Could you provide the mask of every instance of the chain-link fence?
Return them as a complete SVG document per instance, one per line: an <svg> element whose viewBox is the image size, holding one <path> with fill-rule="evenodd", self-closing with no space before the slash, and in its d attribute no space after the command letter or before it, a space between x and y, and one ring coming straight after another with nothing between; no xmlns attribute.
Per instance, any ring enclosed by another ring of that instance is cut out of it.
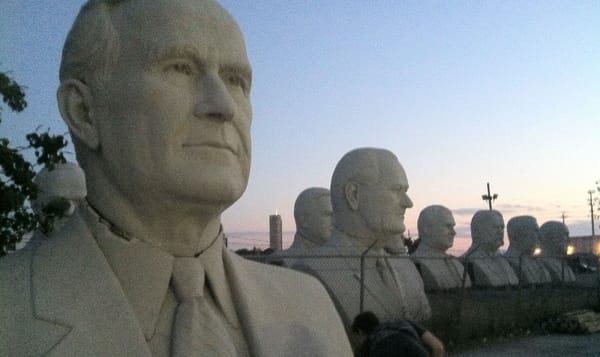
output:
<svg viewBox="0 0 600 357"><path fill-rule="evenodd" d="M565 312L583 308L592 308L600 306L600 273L597 256L589 255L570 256L520 257L508 259L504 256L459 258L453 257L418 257L403 255L303 255L287 256L276 253L271 255L248 258L305 272L318 278L328 290L346 325L350 324L353 316L365 310L373 311L382 318L407 318L422 322L450 344L491 335L504 335L535 328L544 320Z"/></svg>

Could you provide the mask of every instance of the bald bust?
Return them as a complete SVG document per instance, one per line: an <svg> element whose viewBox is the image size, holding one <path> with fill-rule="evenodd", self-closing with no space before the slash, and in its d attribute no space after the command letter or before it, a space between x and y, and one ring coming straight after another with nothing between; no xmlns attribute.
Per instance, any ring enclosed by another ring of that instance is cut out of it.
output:
<svg viewBox="0 0 600 357"><path fill-rule="evenodd" d="M507 224L507 232L509 240L509 247L504 254L519 277L520 283L525 285L549 283L551 279L550 275L540 260L533 256L535 249L539 247L539 227L535 218L531 216L517 216L510 219Z"/></svg>
<svg viewBox="0 0 600 357"><path fill-rule="evenodd" d="M465 280L464 286L468 288L471 284L470 278L464 274L464 268L461 262L455 257L446 253L447 250L453 246L454 240L456 233L454 229L455 223L452 213L448 208L440 205L434 205L424 208L420 213L417 222L420 242L416 250L412 255L419 267L425 286L425 290L444 290L463 287L463 276Z"/></svg>
<svg viewBox="0 0 600 357"><path fill-rule="evenodd" d="M541 246L542 252L541 262L550 274L553 283L571 282L575 282L575 276L572 270L566 260L567 251L569 242L569 231L567 227L564 223L557 221L547 221L540 228L540 237L539 241Z"/></svg>
<svg viewBox="0 0 600 357"><path fill-rule="evenodd" d="M223 242L222 213L240 198L247 186L251 160L251 97L252 71L241 30L230 14L213 0L91 0L82 7L64 44L57 99L61 115L69 128L79 163L85 172L88 196L66 225L44 239L34 240L20 251L0 260L0 355L5 356L209 356L348 356L352 353L340 319L328 294L317 280L290 270L246 260L227 250Z"/></svg>
<svg viewBox="0 0 600 357"><path fill-rule="evenodd" d="M503 245L504 229L504 221L501 213L495 210L480 210L475 213L471 221L471 230L472 244L465 254L460 258L469 266L473 285L481 287L497 287L511 285L517 285L519 281L514 271L508 262L497 250Z"/></svg>
<svg viewBox="0 0 600 357"><path fill-rule="evenodd" d="M294 216L296 224L296 231L292 245L287 249L281 252L280 256L284 257L285 265L292 266L296 261L292 256L304 256L314 254L314 250L324 244L330 236L333 228L333 223L332 219L333 213L332 209L330 192L327 188L312 187L304 190L300 193L295 202L294 209Z"/></svg>
<svg viewBox="0 0 600 357"><path fill-rule="evenodd" d="M44 215L44 208L49 205L60 205L62 209L61 216L53 222L53 229L59 229L74 212L78 205L85 199L87 192L85 178L85 174L78 164L68 162L56 164L52 169L45 167L34 177L34 182L38 188L38 193L36 198L32 203L32 208L35 213Z"/></svg>
<svg viewBox="0 0 600 357"><path fill-rule="evenodd" d="M406 209L413 206L408 194L408 181L405 172L395 155L388 150L375 148L359 148L346 153L338 163L332 175L331 190L335 229L330 239L317 252L326 258L307 260L308 272L316 276L328 289L348 330L354 317L359 313L361 292L361 254L366 254L364 276L364 309L373 311L384 320L396 318L407 318L415 320L423 320L429 317L430 309L424 290L422 281L413 263L407 259L393 259L383 251L390 238L405 231L404 216Z"/></svg>

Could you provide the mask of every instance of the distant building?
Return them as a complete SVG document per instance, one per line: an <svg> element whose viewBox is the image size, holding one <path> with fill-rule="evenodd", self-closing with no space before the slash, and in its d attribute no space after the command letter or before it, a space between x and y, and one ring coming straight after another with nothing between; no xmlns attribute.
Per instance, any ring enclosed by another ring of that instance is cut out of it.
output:
<svg viewBox="0 0 600 357"><path fill-rule="evenodd" d="M274 251L282 251L282 223L281 216L277 214L269 215L270 239L270 248Z"/></svg>
<svg viewBox="0 0 600 357"><path fill-rule="evenodd" d="M580 236L576 237L570 237L571 244L574 249L573 253L591 254L600 255L600 236Z"/></svg>

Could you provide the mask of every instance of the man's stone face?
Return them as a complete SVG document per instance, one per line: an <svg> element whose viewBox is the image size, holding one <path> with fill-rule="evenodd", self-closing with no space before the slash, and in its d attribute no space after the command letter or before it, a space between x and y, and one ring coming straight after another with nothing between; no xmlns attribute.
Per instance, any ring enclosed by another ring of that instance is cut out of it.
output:
<svg viewBox="0 0 600 357"><path fill-rule="evenodd" d="M306 229L309 239L319 244L324 244L331 235L333 228L333 213L330 195L323 195L314 200L312 207L306 213Z"/></svg>
<svg viewBox="0 0 600 357"><path fill-rule="evenodd" d="M404 217L406 209L414 206L407 193L409 186L405 172L397 161L390 158L381 160L380 165L379 182L361 184L359 190L359 210L368 227L374 235L382 237L390 237L394 235L405 231Z"/></svg>
<svg viewBox="0 0 600 357"><path fill-rule="evenodd" d="M248 61L242 36L237 27L223 10L211 2L191 0L177 1L158 0L125 2L113 17L119 36L119 59L110 78L95 97L104 170L125 194L139 194L207 202L222 205L229 205L239 198L245 189L249 175L251 108L250 99L251 69Z"/></svg>
<svg viewBox="0 0 600 357"><path fill-rule="evenodd" d="M456 234L454 229L455 225L455 221L451 212L446 210L440 210L433 219L429 234L430 240L429 245L440 250L445 252L448 249L453 246L454 238Z"/></svg>
<svg viewBox="0 0 600 357"><path fill-rule="evenodd" d="M485 246L489 252L496 252L504 243L504 221L501 215L492 212L488 218L482 223L484 226L483 236L482 242Z"/></svg>

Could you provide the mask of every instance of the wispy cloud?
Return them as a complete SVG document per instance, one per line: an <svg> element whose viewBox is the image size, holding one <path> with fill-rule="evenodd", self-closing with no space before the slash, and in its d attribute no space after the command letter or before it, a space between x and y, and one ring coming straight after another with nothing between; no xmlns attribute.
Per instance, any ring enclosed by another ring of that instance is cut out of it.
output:
<svg viewBox="0 0 600 357"><path fill-rule="evenodd" d="M474 215L475 212L482 209L483 208L459 208L457 209L451 209L452 213L456 216L470 216Z"/></svg>
<svg viewBox="0 0 600 357"><path fill-rule="evenodd" d="M542 212L546 210L542 207L529 205L511 204L498 204L493 207L504 215L511 215L514 213L525 214L533 212ZM455 216L472 216L475 212L486 208L479 207L475 208L471 207L465 207L451 210Z"/></svg>

